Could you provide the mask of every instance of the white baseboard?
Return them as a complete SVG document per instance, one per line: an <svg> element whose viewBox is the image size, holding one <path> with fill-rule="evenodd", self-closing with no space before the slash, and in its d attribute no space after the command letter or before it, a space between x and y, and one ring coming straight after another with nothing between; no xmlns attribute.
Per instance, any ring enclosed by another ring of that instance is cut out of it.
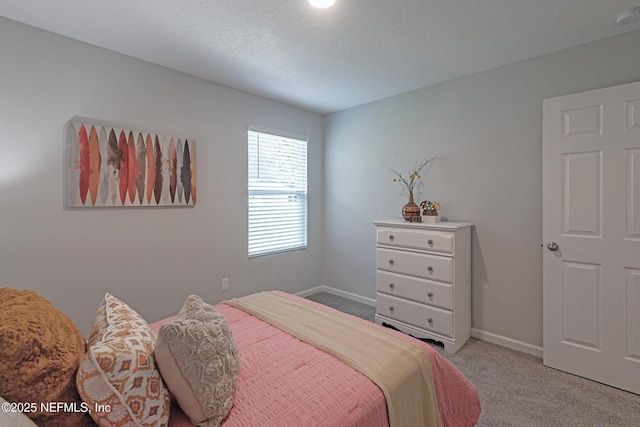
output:
<svg viewBox="0 0 640 427"><path fill-rule="evenodd" d="M508 348L538 357L543 359L543 348L520 341L474 328L472 328L471 333L472 337Z"/></svg>
<svg viewBox="0 0 640 427"><path fill-rule="evenodd" d="M302 297L307 297L314 294L319 293L324 291L325 286L318 286L313 288L299 292L295 293L294 295Z"/></svg>
<svg viewBox="0 0 640 427"><path fill-rule="evenodd" d="M300 292L296 293L297 296L306 297L317 293L324 292L339 296L374 307L376 306L376 300L371 298L366 297L356 294L338 289L327 286L322 285Z"/></svg>

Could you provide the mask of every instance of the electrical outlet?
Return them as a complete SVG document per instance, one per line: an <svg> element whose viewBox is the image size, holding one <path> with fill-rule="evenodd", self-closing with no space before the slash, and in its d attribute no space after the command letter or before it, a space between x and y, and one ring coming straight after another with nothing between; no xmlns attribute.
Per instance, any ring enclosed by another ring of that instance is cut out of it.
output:
<svg viewBox="0 0 640 427"><path fill-rule="evenodd" d="M221 287L221 291L228 291L229 289L229 278L223 278L222 280Z"/></svg>

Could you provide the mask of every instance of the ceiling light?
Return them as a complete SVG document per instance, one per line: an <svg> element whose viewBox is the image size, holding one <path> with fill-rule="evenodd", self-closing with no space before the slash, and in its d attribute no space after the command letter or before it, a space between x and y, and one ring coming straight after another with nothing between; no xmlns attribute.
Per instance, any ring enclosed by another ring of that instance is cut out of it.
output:
<svg viewBox="0 0 640 427"><path fill-rule="evenodd" d="M634 23L640 20L640 6L631 9L625 12L619 14L616 18L616 23L620 25L625 25Z"/></svg>
<svg viewBox="0 0 640 427"><path fill-rule="evenodd" d="M309 3L313 6L317 8L327 8L332 6L335 2L335 0L309 0Z"/></svg>

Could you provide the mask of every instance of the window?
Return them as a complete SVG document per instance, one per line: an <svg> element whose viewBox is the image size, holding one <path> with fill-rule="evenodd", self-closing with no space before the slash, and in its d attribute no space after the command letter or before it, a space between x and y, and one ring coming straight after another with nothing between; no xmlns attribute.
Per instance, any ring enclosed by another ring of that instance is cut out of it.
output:
<svg viewBox="0 0 640 427"><path fill-rule="evenodd" d="M307 138L270 130L261 129L251 126L248 133L248 256L252 257L306 248L307 240Z"/></svg>

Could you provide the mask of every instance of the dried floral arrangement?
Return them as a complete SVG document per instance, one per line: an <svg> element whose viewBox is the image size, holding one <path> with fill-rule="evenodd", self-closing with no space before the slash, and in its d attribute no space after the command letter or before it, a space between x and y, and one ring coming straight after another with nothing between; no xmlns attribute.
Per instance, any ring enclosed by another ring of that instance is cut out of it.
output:
<svg viewBox="0 0 640 427"><path fill-rule="evenodd" d="M435 161L441 158L439 157L434 157L429 159L417 160L416 161L412 168L410 168L406 177L401 173L393 169L387 168L397 176L397 177L392 180L404 187L409 193L413 193L415 187L421 178L423 174L427 172Z"/></svg>

